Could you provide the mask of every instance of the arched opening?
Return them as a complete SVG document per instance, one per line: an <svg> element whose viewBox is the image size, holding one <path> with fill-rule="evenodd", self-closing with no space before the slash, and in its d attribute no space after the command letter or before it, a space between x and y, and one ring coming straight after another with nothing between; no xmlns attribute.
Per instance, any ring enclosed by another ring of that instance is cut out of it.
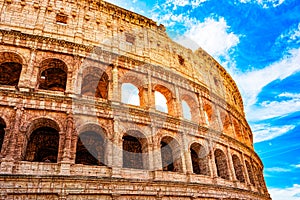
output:
<svg viewBox="0 0 300 200"><path fill-rule="evenodd" d="M207 103L205 104L204 104L203 108L204 112L204 116L205 120L204 118L206 124L208 125L212 125L211 124L213 120L213 109L211 105Z"/></svg>
<svg viewBox="0 0 300 200"><path fill-rule="evenodd" d="M140 106L140 103L139 90L136 86L130 83L124 83L122 84L121 93L121 99L122 103L129 104L137 106Z"/></svg>
<svg viewBox="0 0 300 200"><path fill-rule="evenodd" d="M40 67L41 71L40 70L39 83L39 89L49 90L56 91L65 91L66 87L67 79L67 67L65 63L58 59L46 59L48 60L43 61Z"/></svg>
<svg viewBox="0 0 300 200"><path fill-rule="evenodd" d="M105 153L105 143L103 137L99 134L93 131L86 131L79 134L77 142L76 153L75 164L94 165L105 165L104 157Z"/></svg>
<svg viewBox="0 0 300 200"><path fill-rule="evenodd" d="M222 126L223 130L222 130L224 134L231 136L232 136L232 134L231 123L230 118L228 113L223 111L222 113L221 111L221 119L223 127Z"/></svg>
<svg viewBox="0 0 300 200"><path fill-rule="evenodd" d="M122 139L123 139L123 167L126 168L143 169L144 167L143 162L143 158L142 145L138 139L138 138L129 135L125 135Z"/></svg>
<svg viewBox="0 0 300 200"><path fill-rule="evenodd" d="M108 95L109 78L106 72L105 72L98 68L94 67L87 67L83 72L83 79L81 87L81 93L82 95L91 96L98 98L100 98L107 99Z"/></svg>
<svg viewBox="0 0 300 200"><path fill-rule="evenodd" d="M216 150L215 150L214 154L215 158L215 162L217 170L217 173L218 177L222 177L221 178L229 180L229 175L227 163L227 159L226 156L222 150L218 149Z"/></svg>
<svg viewBox="0 0 300 200"><path fill-rule="evenodd" d="M19 81L20 76L22 68L22 66L20 63L14 62L4 62L0 64L0 85L4 85L17 86Z"/></svg>
<svg viewBox="0 0 300 200"><path fill-rule="evenodd" d="M154 96L155 94L155 106L156 110L166 113L168 113L167 99L165 97L162 93L155 91Z"/></svg>
<svg viewBox="0 0 300 200"><path fill-rule="evenodd" d="M173 115L176 113L174 107L174 99L171 91L167 88L161 85L157 85L152 89L154 89L155 105L156 110L167 113Z"/></svg>
<svg viewBox="0 0 300 200"><path fill-rule="evenodd" d="M56 129L50 126L45 125L35 129L31 134L28 142L26 151L25 158L26 161L37 162L57 162L58 151L59 143L59 131Z"/></svg>
<svg viewBox="0 0 300 200"><path fill-rule="evenodd" d="M5 135L5 131L6 125L3 119L1 117L0 120L0 153L1 151L4 140Z"/></svg>
<svg viewBox="0 0 300 200"><path fill-rule="evenodd" d="M197 143L193 143L190 148L192 164L193 169L193 173L198 174L205 175L209 175L208 157L208 155L203 146Z"/></svg>
<svg viewBox="0 0 300 200"><path fill-rule="evenodd" d="M182 172L182 163L181 158L180 149L179 145L176 140L170 137L164 137L161 141L161 155L162 165L163 171Z"/></svg>
<svg viewBox="0 0 300 200"><path fill-rule="evenodd" d="M253 174L252 168L248 161L247 160L245 161L247 170L248 176L250 180L250 183L253 185L255 185L255 182Z"/></svg>
<svg viewBox="0 0 300 200"><path fill-rule="evenodd" d="M238 181L243 182L245 182L245 180L243 172L243 167L240 161L240 160L237 155L233 155L232 158L233 163L236 177Z"/></svg>
<svg viewBox="0 0 300 200"><path fill-rule="evenodd" d="M192 96L187 94L183 94L181 97L182 103L181 101L182 107L182 112L183 118L188 119L186 120L191 120L191 121L199 123L200 118L200 112L199 105L196 99L198 99L194 96Z"/></svg>
<svg viewBox="0 0 300 200"><path fill-rule="evenodd" d="M190 106L188 104L185 100L182 100L182 107L183 117L188 120L192 120L192 115Z"/></svg>
<svg viewBox="0 0 300 200"><path fill-rule="evenodd" d="M236 135L236 136L239 141L243 141L242 129L241 129L240 125L236 119L234 119L233 122L234 128Z"/></svg>

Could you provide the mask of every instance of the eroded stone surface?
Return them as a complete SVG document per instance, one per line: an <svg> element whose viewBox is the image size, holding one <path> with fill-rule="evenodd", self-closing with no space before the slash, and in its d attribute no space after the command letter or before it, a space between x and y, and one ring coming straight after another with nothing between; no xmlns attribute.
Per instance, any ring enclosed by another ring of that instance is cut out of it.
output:
<svg viewBox="0 0 300 200"><path fill-rule="evenodd" d="M244 115L242 99L236 85L230 76L214 59L201 49L194 52L175 43L168 37L163 26L149 19L103 1L45 1L1 0L0 53L0 186L0 199L163 199L249 199L253 200L270 199L263 177L263 165L253 149L253 136ZM165 108L158 111L156 93L163 95L166 102L160 106ZM135 89L126 93L121 84L128 83ZM126 103L121 100L127 97Z"/></svg>

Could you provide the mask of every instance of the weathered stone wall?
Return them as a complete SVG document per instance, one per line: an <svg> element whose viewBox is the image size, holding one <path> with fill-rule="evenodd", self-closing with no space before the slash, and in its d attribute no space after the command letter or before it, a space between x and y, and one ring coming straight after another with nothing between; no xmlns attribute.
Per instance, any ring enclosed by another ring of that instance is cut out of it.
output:
<svg viewBox="0 0 300 200"><path fill-rule="evenodd" d="M244 115L241 97L233 80L219 64L201 49L194 53L170 40L165 33L164 27L144 17L102 1L27 1L8 0L0 2L1 13L0 48L0 139L2 145L0 157L0 190L2 199L176 199L270 199L262 176L263 165L253 149L252 134ZM131 84L136 91L134 98L139 99L138 103L124 101L125 91L124 84ZM166 100L166 111L158 110L156 99L156 93L163 95ZM183 108L184 101L189 109ZM16 67L20 72L14 74Z"/></svg>

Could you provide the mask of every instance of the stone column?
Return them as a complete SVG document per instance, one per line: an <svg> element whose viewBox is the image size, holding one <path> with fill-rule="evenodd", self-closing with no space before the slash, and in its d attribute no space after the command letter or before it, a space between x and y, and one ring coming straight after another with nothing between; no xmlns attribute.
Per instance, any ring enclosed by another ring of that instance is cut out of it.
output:
<svg viewBox="0 0 300 200"><path fill-rule="evenodd" d="M62 130L59 132L59 145L58 149L57 162L61 162L62 160L64 150L65 142L65 138L66 132Z"/></svg>
<svg viewBox="0 0 300 200"><path fill-rule="evenodd" d="M36 79L36 78L31 76L33 76L33 70L36 56L36 52L37 52L35 48L31 48L30 51L30 57L28 65L23 65L22 67L22 71L20 75L20 78L18 86L20 91L29 91L34 89L35 85L32 84L32 79Z"/></svg>
<svg viewBox="0 0 300 200"><path fill-rule="evenodd" d="M20 130L23 114L24 110L23 105L19 105L15 107L16 112L15 113L15 122L11 131L9 140L10 142L8 146L8 151L6 157L10 159L14 159L14 160L18 158L20 159L21 155L23 143L22 138L23 138L20 134Z"/></svg>
<svg viewBox="0 0 300 200"><path fill-rule="evenodd" d="M248 174L248 170L245 162L245 157L243 152L242 155L242 163L244 167L243 169L244 169L245 180L247 184L247 185L251 185L250 179Z"/></svg>
<svg viewBox="0 0 300 200"><path fill-rule="evenodd" d="M148 72L147 80L148 82L148 88L147 92L148 100L148 105L147 105L149 109L150 110L154 110L155 108L155 101L154 92L152 88L152 81L151 72Z"/></svg>
<svg viewBox="0 0 300 200"><path fill-rule="evenodd" d="M66 163L70 163L71 157L71 145L72 137L74 129L74 123L72 114L68 114L66 121L66 131L64 145L62 157L62 162Z"/></svg>
<svg viewBox="0 0 300 200"><path fill-rule="evenodd" d="M112 91L110 92L109 93L109 100L111 100L113 102L119 102L121 101L120 97L118 81L118 67L115 65L114 64L112 71L112 81L110 82Z"/></svg>
<svg viewBox="0 0 300 200"><path fill-rule="evenodd" d="M16 110L14 118L15 118L15 122L12 126L12 128L7 137L6 136L7 141L9 141L6 145L6 151L4 157L1 162L0 165L0 173L13 173L14 161L20 159L20 156L22 152L21 149L23 141L21 136L21 138L20 139L19 131L21 124L23 113L24 110L22 105L18 105L15 109Z"/></svg>
<svg viewBox="0 0 300 200"><path fill-rule="evenodd" d="M205 116L203 108L203 103L201 98L201 94L199 93L198 92L197 96L199 104L198 107L199 105L199 113L200 115L199 124L202 126L206 124Z"/></svg>
<svg viewBox="0 0 300 200"><path fill-rule="evenodd" d="M212 141L209 141L210 151L209 155L211 156L209 156L210 166L211 166L210 169L213 179L214 178L218 177L216 164L215 161L214 149L212 145Z"/></svg>
<svg viewBox="0 0 300 200"><path fill-rule="evenodd" d="M152 125L152 130L151 128L152 133L153 143L153 147L152 151L154 152L152 153L153 159L153 169L154 171L158 170L162 170L162 166L161 151L160 141L157 135L157 128L153 126Z"/></svg>
<svg viewBox="0 0 300 200"><path fill-rule="evenodd" d="M232 159L230 148L228 145L227 148L228 162L228 166L229 176L230 180L237 181L235 173L235 171Z"/></svg>
<svg viewBox="0 0 300 200"><path fill-rule="evenodd" d="M40 7L38 9L38 13L39 11L36 22L34 29L34 34L41 34L43 31L45 19L46 9L47 11L47 5L39 5Z"/></svg>
<svg viewBox="0 0 300 200"><path fill-rule="evenodd" d="M189 143L187 138L187 134L184 132L182 135L183 145L184 149L182 150L184 151L183 154L185 162L185 172L188 174L192 174L193 172L192 162L190 154Z"/></svg>
<svg viewBox="0 0 300 200"><path fill-rule="evenodd" d="M114 121L114 135L112 139L112 177L121 177L121 173L120 169L122 168L123 164L123 154L122 150L123 150L122 146L123 142L119 132L119 122L116 118Z"/></svg>
<svg viewBox="0 0 300 200"><path fill-rule="evenodd" d="M174 103L173 104L175 113L174 111L174 115L180 118L181 119L183 118L183 114L182 110L181 99L180 99L178 87L174 84L175 98L173 99Z"/></svg>

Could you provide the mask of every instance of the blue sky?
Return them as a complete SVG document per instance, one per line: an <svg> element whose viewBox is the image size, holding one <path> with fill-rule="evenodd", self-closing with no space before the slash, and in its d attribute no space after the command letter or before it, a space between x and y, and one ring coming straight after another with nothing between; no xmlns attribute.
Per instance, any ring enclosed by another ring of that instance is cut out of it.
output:
<svg viewBox="0 0 300 200"><path fill-rule="evenodd" d="M148 17L166 26L168 34L176 41L193 50L201 47L214 57L232 76L236 82L244 99L246 116L254 134L255 149L263 161L265 168L265 179L273 200L300 200L300 194L300 59L300 0L294 0L159 0L144 1L140 0L109 0L107 1Z"/></svg>

